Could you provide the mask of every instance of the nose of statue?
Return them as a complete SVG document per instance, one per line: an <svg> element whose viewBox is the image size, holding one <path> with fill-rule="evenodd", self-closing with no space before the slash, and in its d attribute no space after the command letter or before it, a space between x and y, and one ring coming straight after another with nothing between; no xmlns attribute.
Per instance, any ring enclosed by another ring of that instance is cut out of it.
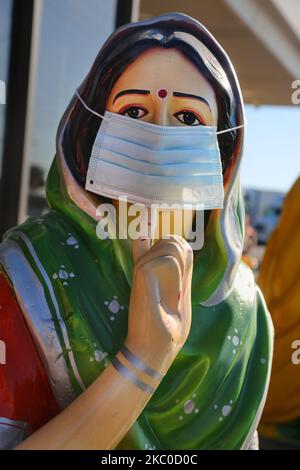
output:
<svg viewBox="0 0 300 470"><path fill-rule="evenodd" d="M159 110L158 108L153 118L153 123L158 125L165 126L169 126L170 124L170 120L168 110L163 108L160 108Z"/></svg>

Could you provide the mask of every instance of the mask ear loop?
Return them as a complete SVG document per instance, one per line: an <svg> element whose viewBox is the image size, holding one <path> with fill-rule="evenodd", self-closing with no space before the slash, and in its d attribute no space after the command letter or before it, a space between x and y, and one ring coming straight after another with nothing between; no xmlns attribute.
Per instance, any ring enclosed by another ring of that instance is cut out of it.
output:
<svg viewBox="0 0 300 470"><path fill-rule="evenodd" d="M77 90L75 90L75 93L78 98L84 107L90 112L98 117L102 118L104 120L108 121L109 119L93 110L88 106L79 94ZM245 127L248 123L249 122L244 122L246 123L232 128L223 130L216 132L217 136L218 135L229 132Z"/></svg>
<svg viewBox="0 0 300 470"><path fill-rule="evenodd" d="M98 117L102 118L104 120L108 121L109 119L93 110L89 107L88 106L81 97L77 91L76 89L75 92L75 93L78 98L84 107L90 112Z"/></svg>
<svg viewBox="0 0 300 470"><path fill-rule="evenodd" d="M247 126L248 122L246 121L244 124L231 128L223 130L216 132L217 136L218 135L236 130Z"/></svg>

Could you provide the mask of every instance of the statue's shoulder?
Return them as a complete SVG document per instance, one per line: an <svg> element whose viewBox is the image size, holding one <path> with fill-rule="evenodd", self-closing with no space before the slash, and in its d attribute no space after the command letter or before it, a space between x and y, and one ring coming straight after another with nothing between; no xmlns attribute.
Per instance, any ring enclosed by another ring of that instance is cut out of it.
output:
<svg viewBox="0 0 300 470"><path fill-rule="evenodd" d="M16 294L13 283L1 266L0 271L0 400L1 408L0 431L0 449L12 449L27 436L29 432L36 429L54 416L60 410L50 386L45 367L44 367L23 314L21 306L21 300ZM26 279L23 279L23 284L26 284Z"/></svg>
<svg viewBox="0 0 300 470"><path fill-rule="evenodd" d="M14 253L14 258L17 258L22 265L21 259L25 258L29 261L32 261L31 265L35 264L40 265L44 265L49 263L50 258L57 259L64 255L68 247L78 248L82 241L78 233L67 219L53 209L38 217L30 217L24 222L8 230L4 235L3 240L0 244L0 262L6 264L5 260Z"/></svg>
<svg viewBox="0 0 300 470"><path fill-rule="evenodd" d="M1 269L5 274L19 303L23 317L33 340L48 376L54 396L60 407L64 407L74 399L75 395L68 371L68 365L65 359L66 351L72 353L70 345L64 345L67 335L66 318L68 314L68 306L73 298L72 293L63 290L66 283L72 287L66 278L68 276L72 282L75 275L69 266L74 256L78 242L74 235L74 230L70 233L70 225L58 214L53 211L39 217L28 218L24 223L9 230L0 245L0 261ZM62 296L65 302L61 302ZM64 309L63 305L68 305Z"/></svg>
<svg viewBox="0 0 300 470"><path fill-rule="evenodd" d="M49 238L47 239L55 238L55 234L60 235L68 234L71 228L69 221L61 214L52 209L42 215L33 217L29 217L22 223L8 230L4 235L2 244L8 239L12 240L16 240L27 237L35 245L39 240Z"/></svg>

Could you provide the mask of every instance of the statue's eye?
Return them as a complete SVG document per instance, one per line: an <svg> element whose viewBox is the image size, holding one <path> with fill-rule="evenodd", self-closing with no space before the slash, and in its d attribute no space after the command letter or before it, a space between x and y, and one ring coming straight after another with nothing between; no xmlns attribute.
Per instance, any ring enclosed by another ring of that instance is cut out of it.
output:
<svg viewBox="0 0 300 470"><path fill-rule="evenodd" d="M134 106L130 107L128 107L120 113L131 118L135 119L139 119L143 117L148 114L148 111L143 108Z"/></svg>
<svg viewBox="0 0 300 470"><path fill-rule="evenodd" d="M194 126L203 125L205 124L200 120L200 118L196 116L196 114L190 111L180 111L174 115L178 120L179 121L186 125L190 126Z"/></svg>

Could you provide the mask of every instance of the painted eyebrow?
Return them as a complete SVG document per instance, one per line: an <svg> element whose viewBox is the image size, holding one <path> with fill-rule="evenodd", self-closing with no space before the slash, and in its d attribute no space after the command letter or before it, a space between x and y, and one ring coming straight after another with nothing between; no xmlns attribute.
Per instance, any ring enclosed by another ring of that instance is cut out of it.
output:
<svg viewBox="0 0 300 470"><path fill-rule="evenodd" d="M113 103L121 96L128 94L137 94L146 95L150 94L150 90L134 89L127 89L129 90L124 90L119 92L114 98Z"/></svg>
<svg viewBox="0 0 300 470"><path fill-rule="evenodd" d="M196 99L204 103L209 107L209 108L211 112L211 108L208 102L203 97L196 95L187 93L177 92L173 92L173 96L178 97L182 97Z"/></svg>

